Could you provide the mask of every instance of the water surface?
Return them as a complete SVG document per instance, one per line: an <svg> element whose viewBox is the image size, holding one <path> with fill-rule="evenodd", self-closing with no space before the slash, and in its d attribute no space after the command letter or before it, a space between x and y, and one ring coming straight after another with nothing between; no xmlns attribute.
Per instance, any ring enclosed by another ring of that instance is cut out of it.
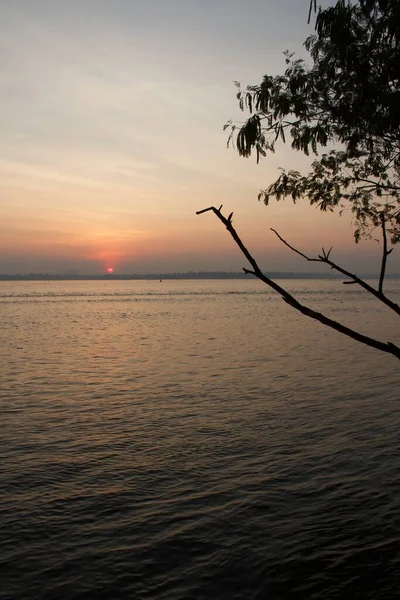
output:
<svg viewBox="0 0 400 600"><path fill-rule="evenodd" d="M0 347L2 367L0 390L0 480L1 600L109 598L123 599L283 599L396 598L400 583L399 361L349 340L296 313L258 281L111 281L3 282L0 287ZM357 288L335 281L286 281L305 303L384 341L400 342L400 331L395 315ZM391 297L400 302L400 281L387 282Z"/></svg>

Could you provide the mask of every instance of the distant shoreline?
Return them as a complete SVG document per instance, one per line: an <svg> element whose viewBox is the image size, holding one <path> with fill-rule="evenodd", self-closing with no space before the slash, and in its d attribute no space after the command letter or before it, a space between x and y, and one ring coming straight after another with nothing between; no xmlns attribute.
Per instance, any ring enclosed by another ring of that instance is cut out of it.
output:
<svg viewBox="0 0 400 600"><path fill-rule="evenodd" d="M187 272L185 273L134 274L93 274L89 275L69 274L32 273L26 274L0 274L0 281L58 281L101 280L105 281L110 280L116 281L133 280L208 280L213 279L217 280L238 279L254 279L254 276L245 274L240 272ZM265 275L272 279L291 279L340 280L347 279L339 274L323 273L305 273L283 272L266 272ZM358 275L366 279L377 279L379 275L373 274ZM400 274L387 274L386 279L400 279Z"/></svg>

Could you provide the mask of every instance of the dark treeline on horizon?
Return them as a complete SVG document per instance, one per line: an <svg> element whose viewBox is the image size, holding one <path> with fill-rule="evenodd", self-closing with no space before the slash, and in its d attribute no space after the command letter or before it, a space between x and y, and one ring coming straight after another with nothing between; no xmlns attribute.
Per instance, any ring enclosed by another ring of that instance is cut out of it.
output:
<svg viewBox="0 0 400 600"><path fill-rule="evenodd" d="M198 272L174 273L144 274L69 274L33 273L25 274L0 274L0 281L55 281L59 280L63 281L74 280L161 280L204 279L253 279L254 276L240 272L211 272L202 271ZM274 272L267 272L264 274L271 278L280 279L344 279L340 274L328 273ZM396 273L387 276L388 279L399 279L400 275ZM378 278L376 274L363 275L367 278L373 279Z"/></svg>

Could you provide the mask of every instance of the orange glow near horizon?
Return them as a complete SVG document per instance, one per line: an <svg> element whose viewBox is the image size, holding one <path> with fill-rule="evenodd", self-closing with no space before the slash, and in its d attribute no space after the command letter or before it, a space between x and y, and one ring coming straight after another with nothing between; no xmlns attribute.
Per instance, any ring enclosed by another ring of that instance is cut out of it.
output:
<svg viewBox="0 0 400 600"><path fill-rule="evenodd" d="M237 247L212 218L197 218L193 207L184 214L167 220L163 215L155 215L152 219L153 228L137 227L126 218L121 221L111 213L109 226L105 227L103 222L87 222L82 218L76 227L68 222L57 221L57 213L42 222L37 218L27 219L25 214L19 221L7 216L0 246L0 272L38 271L61 272L68 268L89 272L118 273L155 271L159 272L199 270L241 270L243 260ZM325 240L342 254L347 253L355 255L356 251L365 258L365 247L355 247L351 234L349 218L335 218L306 205L293 206L287 203L271 205L268 210L258 204L239 208L235 222L242 237L259 260L265 261L269 270L301 270L305 267L283 249L280 243L268 229L271 224L296 246L309 253L315 253ZM368 255L375 255L372 247ZM235 208L233 199L231 205Z"/></svg>
<svg viewBox="0 0 400 600"><path fill-rule="evenodd" d="M212 213L196 217L196 211L210 205L223 206L224 216L234 212L234 225L246 245L267 271L304 271L305 263L281 243L270 230L272 226L291 244L306 254L317 255L321 246L334 247L333 258L352 270L366 272L379 262L380 249L373 241L368 247L354 244L352 214L348 209L341 217L319 211L305 202L272 202L266 209L256 196L279 176L279 166L307 173L312 159L282 144L258 166L255 160L242 160L233 149L226 150L227 134L220 130L228 118L243 120L231 82L242 74L246 84L257 83L264 72L279 73L285 69L283 48L302 52L302 41L310 34L301 2L277 3L273 21L268 21L269 5L253 1L262 16L255 23L244 3L237 3L228 24L221 16L219 3L190 3L188 10L175 12L176 1L156 0L143 4L143 11L135 11L129 2L100 3L93 13L90 3L63 3L63 11L47 11L44 19L38 9L21 10L3 1L0 25L3 53L0 87L6 84L7 94L0 94L1 115L13 114L13 118L1 121L3 149L0 160L0 198L2 234L0 240L0 273L39 272L124 273L240 270L246 264L237 246ZM262 36L268 28L268 61L263 53L253 54L254 26ZM154 14L159 14L158 5L171 19L171 27L154 29ZM90 19L90 45L80 24ZM235 32L243 36L243 45L231 46ZM201 31L190 34L198 16L202 21ZM209 51L210 44L219 49L217 53ZM393 260L388 268L399 271ZM51 80L51 88L42 85Z"/></svg>

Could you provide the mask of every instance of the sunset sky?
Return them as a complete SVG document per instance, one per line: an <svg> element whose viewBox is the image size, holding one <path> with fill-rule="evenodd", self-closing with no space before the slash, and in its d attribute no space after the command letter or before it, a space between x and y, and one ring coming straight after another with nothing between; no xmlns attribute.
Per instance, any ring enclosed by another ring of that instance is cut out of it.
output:
<svg viewBox="0 0 400 600"><path fill-rule="evenodd" d="M264 73L276 74L285 70L283 51L287 48L306 55L301 45L311 29L307 24L308 0L38 0L2 0L0 7L0 196L2 232L0 240L0 273L57 272L97 273L112 268L118 273L134 273L211 270L239 270L247 264L223 227L211 213L196 217L195 211L213 204L223 204L227 214L234 210L234 224L265 270L310 270L306 263L281 245L268 228L273 227L300 249L316 254L322 245L334 247L333 258L352 268L368 273L376 268L380 247L373 242L354 245L349 217L321 213L303 203L297 206L288 201L266 207L257 201L257 192L275 179L279 166L306 169L309 160L284 147L257 166L254 159L240 159L234 150L226 150L226 133L221 130L228 118L243 118L237 107L233 81L259 83ZM397 257L391 261L391 271L399 270Z"/></svg>

